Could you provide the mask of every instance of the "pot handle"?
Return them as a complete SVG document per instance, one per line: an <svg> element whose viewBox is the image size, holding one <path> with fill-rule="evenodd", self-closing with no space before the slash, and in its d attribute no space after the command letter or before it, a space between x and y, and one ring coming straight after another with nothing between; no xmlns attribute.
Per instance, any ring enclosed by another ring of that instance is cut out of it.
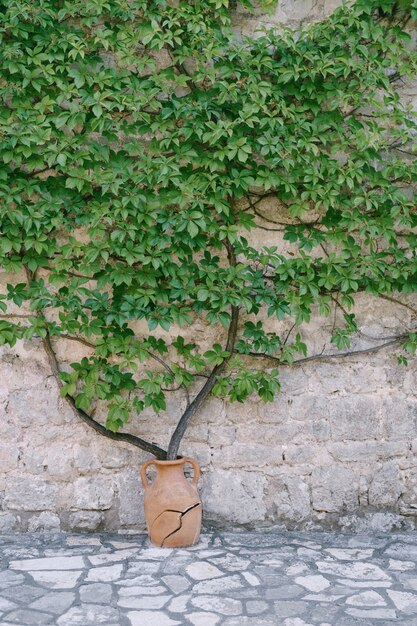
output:
<svg viewBox="0 0 417 626"><path fill-rule="evenodd" d="M192 482L193 485L197 484L198 481L200 477L200 469L198 463L193 459L188 457L184 457L184 461L191 464L192 465L194 470L194 474Z"/></svg>
<svg viewBox="0 0 417 626"><path fill-rule="evenodd" d="M141 468L141 472L140 472L142 483L144 487L145 491L148 487L149 489L150 484L147 479L146 472L147 468L152 464L154 464L154 460L152 459L143 464Z"/></svg>

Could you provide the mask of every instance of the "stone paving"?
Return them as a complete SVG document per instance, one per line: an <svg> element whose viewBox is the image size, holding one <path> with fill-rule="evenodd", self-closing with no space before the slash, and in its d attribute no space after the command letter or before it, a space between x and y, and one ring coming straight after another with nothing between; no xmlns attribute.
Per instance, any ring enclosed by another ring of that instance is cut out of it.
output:
<svg viewBox="0 0 417 626"><path fill-rule="evenodd" d="M190 549L161 549L150 545L146 536L106 534L38 534L0 536L0 626L22 626L55 624L60 626L350 626L381 624L417 625L417 532L369 536L322 533L245 532L241 533L214 533L203 534L200 544Z"/></svg>

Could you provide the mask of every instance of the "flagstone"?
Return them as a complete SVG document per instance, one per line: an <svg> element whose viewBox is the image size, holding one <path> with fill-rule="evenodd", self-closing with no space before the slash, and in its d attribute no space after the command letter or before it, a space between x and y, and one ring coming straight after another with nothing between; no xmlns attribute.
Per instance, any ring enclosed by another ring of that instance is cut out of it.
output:
<svg viewBox="0 0 417 626"><path fill-rule="evenodd" d="M52 570L54 571L39 571L27 572L31 575L35 582L45 586L49 589L69 589L74 588L82 573L82 571L63 571L63 572Z"/></svg>
<svg viewBox="0 0 417 626"><path fill-rule="evenodd" d="M76 570L84 567L85 565L84 560L82 556L75 556L69 557L62 556L58 557L53 557L37 559L17 560L10 562L9 567L11 569L30 571L45 570L45 571L56 570Z"/></svg>
<svg viewBox="0 0 417 626"><path fill-rule="evenodd" d="M125 535L120 541L102 534L89 537L57 535L47 539L42 535L15 536L4 544L0 535L0 625L8 626L184 626L184 622L193 626L350 626L354 624L387 624L393 622L399 626L415 626L417 619L417 554L412 550L417 534L397 533L395 543L389 534L373 538L333 534L275 533L247 533L217 533L203 537L202 549L166 550L151 546L141 538ZM411 548L406 559L404 547ZM401 558L390 553L401 553Z"/></svg>

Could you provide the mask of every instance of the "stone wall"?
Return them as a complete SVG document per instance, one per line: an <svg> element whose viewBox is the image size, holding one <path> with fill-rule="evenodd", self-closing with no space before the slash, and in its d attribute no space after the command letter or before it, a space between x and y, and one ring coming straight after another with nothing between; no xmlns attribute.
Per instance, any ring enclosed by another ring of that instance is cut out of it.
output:
<svg viewBox="0 0 417 626"><path fill-rule="evenodd" d="M411 361L408 368L399 365L390 347L342 358L321 358L281 369L282 392L273 404L252 401L233 405L211 398L190 428L181 452L197 459L202 467L202 494L207 525L256 527L276 525L302 529L338 527L349 530L414 528L417 512L417 397L415 393L417 362ZM149 457L131 446L106 440L83 424L60 395L41 343L35 341L0 350L0 531L57 529L143 531L144 523L138 468ZM417 299L410 296L400 304L383 299L359 297L357 311L361 332L354 340L352 350L367 350L387 341L383 339L416 327ZM236 29L253 34L259 25L283 22L291 24L322 17L339 3L332 0L281 0L273 16L258 12L255 18L237 8ZM182 406L182 399L174 396L162 418L147 416L129 425L131 432L143 435L162 445L166 445ZM332 319L315 319L301 330L312 354L327 352ZM74 360L77 348L62 341L56 347L61 362ZM258 233L264 244L283 246L278 233ZM193 335L208 338L210 330L199 323L192 330ZM406 96L413 99L417 91L409 87ZM0 285L11 279L0 273Z"/></svg>

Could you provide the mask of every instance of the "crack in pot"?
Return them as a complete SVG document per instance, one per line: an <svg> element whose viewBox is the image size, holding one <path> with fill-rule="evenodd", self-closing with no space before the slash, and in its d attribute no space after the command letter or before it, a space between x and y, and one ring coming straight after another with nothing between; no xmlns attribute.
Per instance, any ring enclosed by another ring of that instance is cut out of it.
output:
<svg viewBox="0 0 417 626"><path fill-rule="evenodd" d="M191 511L202 505L198 502L185 509L184 511L171 509L166 509L159 514L154 520L150 529L150 537L152 541L152 528L160 517L166 513L178 513L179 517L178 521L180 525L172 531L167 534L164 538L159 544L162 548L167 539L181 530L183 523L182 521L184 516Z"/></svg>

